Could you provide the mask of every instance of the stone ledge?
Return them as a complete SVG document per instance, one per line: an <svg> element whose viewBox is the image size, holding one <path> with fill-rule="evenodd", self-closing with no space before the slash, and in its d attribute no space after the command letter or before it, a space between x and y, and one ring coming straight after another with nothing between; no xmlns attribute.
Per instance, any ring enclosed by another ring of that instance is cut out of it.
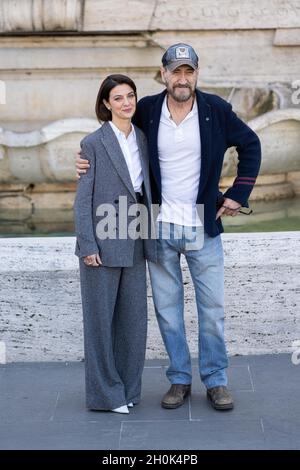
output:
<svg viewBox="0 0 300 470"><path fill-rule="evenodd" d="M73 254L75 243L74 237L29 238L0 239L0 270L1 274L0 317L0 341L6 341L7 361L35 361L80 360L83 356L80 288L77 258ZM292 342L300 339L299 300L300 252L299 248L300 232L284 232L276 233L222 234L225 258L226 337L229 354L254 354L288 352L292 351ZM194 294L187 266L184 259L182 263L185 288L185 311L187 334L192 356L197 356L197 318L194 300ZM148 284L149 316L147 354L147 358L165 357L165 352L158 329L153 309L151 288Z"/></svg>
<svg viewBox="0 0 300 470"><path fill-rule="evenodd" d="M78 262L77 258L74 254L75 242L75 237L70 236L64 237L53 237L0 238L0 273L21 272L52 271L74 271L78 269ZM225 264L226 267L238 266L263 266L282 265L286 264L300 266L300 253L299 249L300 241L300 232L293 232L242 233L222 234L224 249L226 255ZM259 251L254 258L248 254L252 251L251 250L255 251L259 246ZM281 257L277 256L280 251ZM247 243L247 249L244 248Z"/></svg>
<svg viewBox="0 0 300 470"><path fill-rule="evenodd" d="M300 28L293 28L289 29L277 29L275 33L274 38L273 45L276 46L300 46Z"/></svg>

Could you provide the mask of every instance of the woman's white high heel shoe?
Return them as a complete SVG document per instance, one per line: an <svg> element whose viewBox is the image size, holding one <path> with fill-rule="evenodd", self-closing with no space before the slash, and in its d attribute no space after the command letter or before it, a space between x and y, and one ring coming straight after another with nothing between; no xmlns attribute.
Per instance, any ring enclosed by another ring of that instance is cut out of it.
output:
<svg viewBox="0 0 300 470"><path fill-rule="evenodd" d="M126 405L131 408L132 407L135 405L131 402Z"/></svg>
<svg viewBox="0 0 300 470"><path fill-rule="evenodd" d="M129 411L127 405L123 405L123 406L110 410L117 413L129 414Z"/></svg>

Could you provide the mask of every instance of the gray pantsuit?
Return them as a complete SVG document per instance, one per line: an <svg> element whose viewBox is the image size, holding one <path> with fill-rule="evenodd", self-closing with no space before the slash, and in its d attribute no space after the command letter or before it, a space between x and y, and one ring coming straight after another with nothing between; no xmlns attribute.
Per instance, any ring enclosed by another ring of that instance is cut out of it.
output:
<svg viewBox="0 0 300 470"><path fill-rule="evenodd" d="M137 202L127 166L116 136L108 123L104 123L101 128L81 140L82 156L90 161L90 168L86 174L82 175L78 183L74 207L75 227L77 238L75 252L79 259L83 316L86 383L86 404L89 409L106 410L117 408L130 402L136 403L140 400L141 386L141 378L145 355L147 324L146 260L156 261L156 241L149 239L118 238L118 230L114 238L98 239L97 224L102 216L98 216L97 209L103 204L110 204L119 212L119 196L127 196L127 210ZM149 231L152 223L151 210L151 200L147 148L145 138L140 130L135 127L144 180L143 187L143 203L147 206L149 215ZM86 266L83 260L85 256L100 253L102 265L98 267Z"/></svg>

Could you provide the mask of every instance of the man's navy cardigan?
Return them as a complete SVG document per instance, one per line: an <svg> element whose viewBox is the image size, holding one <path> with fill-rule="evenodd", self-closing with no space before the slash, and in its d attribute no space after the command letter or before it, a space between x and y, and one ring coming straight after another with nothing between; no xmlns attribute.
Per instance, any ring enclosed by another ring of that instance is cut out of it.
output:
<svg viewBox="0 0 300 470"><path fill-rule="evenodd" d="M244 207L248 207L248 199L255 183L259 171L261 159L261 148L259 138L232 110L232 106L220 97L196 90L201 141L201 170L197 200L197 204L204 204L204 229L212 238L224 231L220 217L215 221L218 204L223 194L219 190L219 183L225 151L232 146L236 147L238 154L237 176L232 185L223 195L238 202ZM137 110L133 120L134 124L144 131L148 141L149 151L152 200L154 204L161 204L161 178L158 154L158 131L162 106L166 94L165 90L157 95L144 97L137 103Z"/></svg>

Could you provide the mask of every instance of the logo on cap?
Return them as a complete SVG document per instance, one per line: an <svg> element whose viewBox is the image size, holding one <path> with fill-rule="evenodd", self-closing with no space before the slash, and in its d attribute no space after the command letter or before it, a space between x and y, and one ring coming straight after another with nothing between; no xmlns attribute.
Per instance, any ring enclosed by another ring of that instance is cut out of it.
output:
<svg viewBox="0 0 300 470"><path fill-rule="evenodd" d="M176 59L190 59L190 56L188 47L183 47L181 46L176 48L175 53Z"/></svg>

